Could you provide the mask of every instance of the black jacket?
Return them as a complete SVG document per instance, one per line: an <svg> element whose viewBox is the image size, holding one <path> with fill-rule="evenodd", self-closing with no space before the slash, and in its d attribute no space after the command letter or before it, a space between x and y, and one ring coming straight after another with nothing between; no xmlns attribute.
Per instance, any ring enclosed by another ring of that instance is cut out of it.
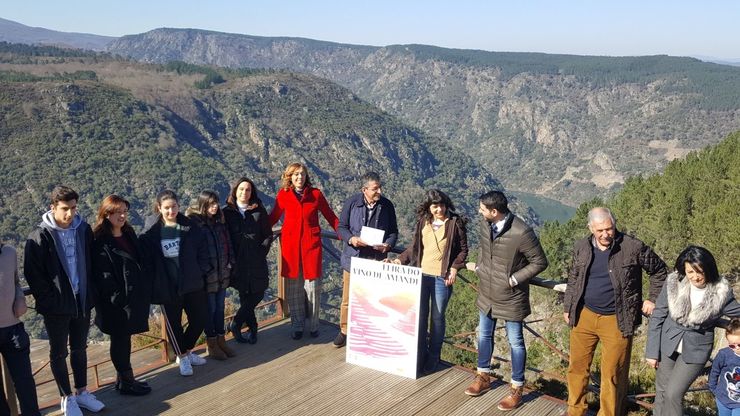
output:
<svg viewBox="0 0 740 416"><path fill-rule="evenodd" d="M365 221L366 210L363 193L359 193L349 198L344 204L339 219L338 231L344 246L341 258L342 268L346 271L350 271L351 257L358 257L367 259L380 260L387 258L387 253L383 253L370 247L355 247L349 244L350 238L354 236L359 237ZM394 249L398 236L397 220L394 206L390 200L382 196L376 204L376 213L368 226L385 231L384 243Z"/></svg>
<svg viewBox="0 0 740 416"><path fill-rule="evenodd" d="M257 293L263 292L269 287L269 271L266 257L269 252L273 238L273 234L268 219L268 215L264 206L260 203L256 208L246 210L243 218L238 208L227 205L223 209L226 224L231 240L235 257L235 265L232 269L231 286L240 292Z"/></svg>
<svg viewBox="0 0 740 416"><path fill-rule="evenodd" d="M210 272L206 276L206 291L209 293L215 293L221 289L225 289L230 286L230 278L232 271L232 265L234 261L234 256L231 242L225 225L220 222L213 222L206 220L199 215L195 214L189 214L188 217L197 224L203 231L206 238L209 255L209 261L212 267ZM226 243L224 246L222 239L226 238Z"/></svg>
<svg viewBox="0 0 740 416"><path fill-rule="evenodd" d="M92 278L98 299L96 306L95 324L106 334L117 333L135 334L147 331L152 285L151 278L145 266L145 252L136 236L133 232L123 234L135 251L134 256L116 246L112 237L106 235L93 241Z"/></svg>
<svg viewBox="0 0 740 416"><path fill-rule="evenodd" d="M210 272L212 267L210 263L207 242L203 230L191 220L182 214L178 214L177 223L181 225L179 259L179 275L176 279L172 279L167 272L164 256L161 247L161 233L163 225L162 221L156 221L141 237L144 248L150 254L152 275L154 281L152 295L152 303L161 304L173 303L182 295L205 289L205 276Z"/></svg>
<svg viewBox="0 0 740 416"><path fill-rule="evenodd" d="M24 251L24 274L36 303L36 311L42 315L63 315L76 316L78 311L77 304L77 298L73 291L71 282L58 256L54 238L48 228L38 227L28 236ZM83 221L77 228L77 238L83 238L82 245L86 251L85 256L85 265L87 272L88 281L80 283L80 300L84 312L89 313L95 303L95 295L89 278L92 272L90 251L92 240L92 232L90 226Z"/></svg>

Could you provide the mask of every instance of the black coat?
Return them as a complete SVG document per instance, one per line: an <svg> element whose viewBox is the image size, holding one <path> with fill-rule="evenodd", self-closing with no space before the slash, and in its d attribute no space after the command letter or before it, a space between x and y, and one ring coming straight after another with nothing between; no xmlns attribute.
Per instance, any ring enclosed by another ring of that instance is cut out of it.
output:
<svg viewBox="0 0 740 416"><path fill-rule="evenodd" d="M273 237L272 230L269 223L267 213L261 202L256 209L246 210L243 218L238 209L228 205L223 208L226 224L231 240L235 255L235 266L232 270L231 286L240 292L257 293L263 292L269 287L269 275L267 257Z"/></svg>
<svg viewBox="0 0 740 416"><path fill-rule="evenodd" d="M343 207L339 219L338 233L343 241L343 250L341 258L342 269L349 272L352 257L380 260L387 258L387 253L383 253L371 247L355 247L349 244L349 240L354 236L359 237L362 229L365 224L366 211L364 195L360 193L348 198ZM369 226L385 231L384 241L391 249L395 247L398 236L397 220L394 206L390 200L382 196L377 203L376 212Z"/></svg>
<svg viewBox="0 0 740 416"><path fill-rule="evenodd" d="M147 331L152 286L152 282L145 265L145 253L139 241L133 232L123 234L135 251L134 256L116 246L112 237L104 236L94 240L92 251L92 265L93 271L92 278L97 296L95 324L106 334L117 333L135 334Z"/></svg>
<svg viewBox="0 0 740 416"><path fill-rule="evenodd" d="M141 237L144 248L150 255L153 284L152 297L152 303L159 304L167 304L175 302L184 294L205 290L205 276L212 270L206 238L203 230L191 220L182 214L178 214L177 223L181 226L180 239L180 249L178 258L179 264L179 276L174 280L168 275L164 257L161 247L161 233L163 225L162 221L156 221Z"/></svg>

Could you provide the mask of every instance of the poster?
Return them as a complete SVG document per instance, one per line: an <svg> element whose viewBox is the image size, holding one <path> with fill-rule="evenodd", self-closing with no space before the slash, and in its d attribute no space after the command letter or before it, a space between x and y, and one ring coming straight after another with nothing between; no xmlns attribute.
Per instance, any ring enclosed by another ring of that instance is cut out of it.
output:
<svg viewBox="0 0 740 416"><path fill-rule="evenodd" d="M351 267L348 321L348 335L346 349L346 362L410 378L416 378L417 360L417 348L421 279L421 268L405 266L352 257Z"/></svg>

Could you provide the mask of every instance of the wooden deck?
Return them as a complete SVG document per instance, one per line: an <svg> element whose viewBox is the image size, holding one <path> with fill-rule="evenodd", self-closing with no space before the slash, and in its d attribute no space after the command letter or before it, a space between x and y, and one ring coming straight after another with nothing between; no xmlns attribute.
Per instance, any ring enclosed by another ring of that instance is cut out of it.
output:
<svg viewBox="0 0 740 416"><path fill-rule="evenodd" d="M505 412L497 410L496 405L508 392L507 384L499 382L493 390L478 398L467 397L463 392L473 379L473 373L460 368L445 367L432 374L413 380L352 365L345 363L345 349L336 349L330 344L337 332L336 326L322 323L320 337L290 340L290 328L286 320L261 330L257 345L244 345L229 341L240 355L225 362L211 360L204 366L195 367L193 377L182 377L174 365L155 370L144 377L154 389L150 395L142 397L122 396L110 387L99 389L95 395L107 405L100 415L260 415L486 415L506 414L513 415L560 416L565 410L564 402L533 391L526 394L524 403L515 411ZM47 414L61 414L55 406Z"/></svg>

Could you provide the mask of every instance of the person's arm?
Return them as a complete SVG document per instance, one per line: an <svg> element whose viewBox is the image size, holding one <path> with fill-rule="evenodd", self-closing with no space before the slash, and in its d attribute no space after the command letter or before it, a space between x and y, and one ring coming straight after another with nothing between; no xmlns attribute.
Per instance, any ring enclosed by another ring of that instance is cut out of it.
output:
<svg viewBox="0 0 740 416"><path fill-rule="evenodd" d="M320 211L331 227L338 233L339 220L322 193L319 191L318 203L318 207Z"/></svg>
<svg viewBox="0 0 740 416"><path fill-rule="evenodd" d="M541 245L533 230L530 228L522 237L521 243L518 249L527 260L528 264L511 275L515 280L517 285L527 283L531 278L536 276L547 268L548 264L547 258Z"/></svg>
<svg viewBox="0 0 740 416"><path fill-rule="evenodd" d="M398 237L398 232L397 219L394 205L389 202L387 206L389 222L388 228L385 236L384 243L388 248L389 251L395 247L397 243Z"/></svg>
<svg viewBox="0 0 740 416"><path fill-rule="evenodd" d="M640 265L649 275L650 286L649 290L648 299L644 300L642 311L649 316L652 313L655 306L656 299L660 293L668 274L668 269L664 261L649 247L643 244L640 254Z"/></svg>
<svg viewBox="0 0 740 416"><path fill-rule="evenodd" d="M724 365L724 354L722 354L720 350L713 361L709 376L708 377L708 387L710 391L714 393L718 385L718 381L721 374L721 369Z"/></svg>
<svg viewBox="0 0 740 416"><path fill-rule="evenodd" d="M350 198L350 200L346 201L342 208L340 213L337 231L341 239L348 244L353 245L350 241L355 235L351 232L350 227L350 217L352 204L351 201L354 198Z"/></svg>
<svg viewBox="0 0 740 416"><path fill-rule="evenodd" d="M659 360L660 356L662 329L669 312L667 298L667 289L664 287L657 299L656 304L652 314L649 319L647 340L645 356L646 360L653 368L657 367L657 361Z"/></svg>
<svg viewBox="0 0 740 416"><path fill-rule="evenodd" d="M20 280L18 272L17 263L17 258L16 258L13 265L14 272L15 294L13 305L13 309L15 317L19 318L27 312L27 306L24 293L20 284Z"/></svg>
<svg viewBox="0 0 740 416"><path fill-rule="evenodd" d="M268 219L266 209L262 206L260 206L261 213L260 218L258 222L258 226L260 231L260 240L259 240L266 256L269 251L274 238L272 228Z"/></svg>
<svg viewBox="0 0 740 416"><path fill-rule="evenodd" d="M453 268L457 270L466 268L466 262L468 254L467 231L462 219L458 218L455 221L457 222L456 227L456 236L454 236L460 249L458 255L452 260L450 268Z"/></svg>
<svg viewBox="0 0 740 416"><path fill-rule="evenodd" d="M276 223L277 223L284 212L284 208L281 204L281 191L278 192L275 198L275 204L272 209L271 213L269 215L269 220L268 222L271 229Z"/></svg>
<svg viewBox="0 0 740 416"><path fill-rule="evenodd" d="M575 289L578 277L578 272L576 259L578 254L576 245L574 246L570 265L568 272L568 280L567 282L563 300L563 307L564 309L563 316L566 323L570 324L569 315L569 310L570 312L572 302L576 302L579 300L574 300L575 294Z"/></svg>
<svg viewBox="0 0 740 416"><path fill-rule="evenodd" d="M30 237L26 242L24 249L24 271L26 280L36 301L37 307L40 306L44 307L51 304L55 295L55 290L47 269L47 265L43 255L44 250L41 244L42 236L38 235L36 238Z"/></svg>

